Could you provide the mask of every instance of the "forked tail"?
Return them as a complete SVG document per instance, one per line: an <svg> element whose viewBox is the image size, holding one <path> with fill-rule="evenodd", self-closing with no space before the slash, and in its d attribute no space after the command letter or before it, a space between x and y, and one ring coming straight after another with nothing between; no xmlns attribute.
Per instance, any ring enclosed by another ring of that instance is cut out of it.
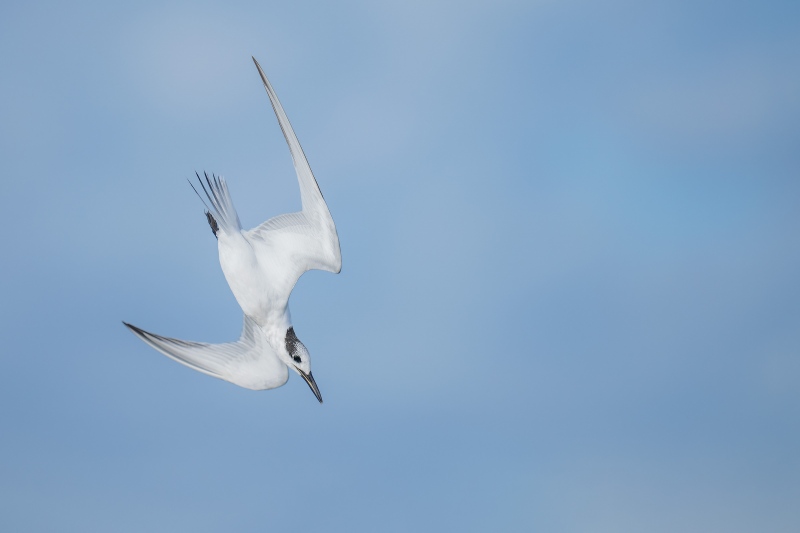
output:
<svg viewBox="0 0 800 533"><path fill-rule="evenodd" d="M204 173L205 183L196 171L198 181L211 205L210 209L190 180L189 182L192 187L207 209L205 213L209 224L216 238L219 230L221 230L226 233L232 233L236 231L241 231L241 225L226 183L225 179L212 174L211 179L205 171Z"/></svg>

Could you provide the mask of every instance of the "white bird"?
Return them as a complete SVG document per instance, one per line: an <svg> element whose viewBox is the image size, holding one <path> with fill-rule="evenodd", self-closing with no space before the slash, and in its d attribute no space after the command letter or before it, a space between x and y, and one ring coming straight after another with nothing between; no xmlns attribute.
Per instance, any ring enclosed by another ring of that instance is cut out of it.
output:
<svg viewBox="0 0 800 533"><path fill-rule="evenodd" d="M270 83L257 61L253 58L291 153L300 188L302 208L300 212L280 215L268 220L252 230L243 230L224 179L216 176L198 179L212 207L206 212L207 220L218 241L219 259L225 277L244 314L244 325L239 341L222 344L210 344L179 340L150 333L128 323L122 322L147 344L169 357L195 370L249 389L261 390L279 387L288 381L288 369L294 370L306 381L321 404L322 398L311 371L309 352L294 333L288 306L289 296L299 277L308 270L316 269L339 273L341 269L341 253L335 225L307 160L290 123Z"/></svg>

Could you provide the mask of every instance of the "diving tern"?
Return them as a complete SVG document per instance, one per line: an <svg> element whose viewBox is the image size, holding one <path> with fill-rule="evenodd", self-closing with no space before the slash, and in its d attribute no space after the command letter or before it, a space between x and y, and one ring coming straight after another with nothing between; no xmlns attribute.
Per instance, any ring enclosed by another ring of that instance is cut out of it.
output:
<svg viewBox="0 0 800 533"><path fill-rule="evenodd" d="M262 390L279 387L288 381L289 369L296 371L307 383L320 403L322 398L311 371L309 352L294 332L288 305L290 294L299 277L308 270L316 269L339 273L341 269L340 245L334 222L304 153L276 94L258 62L253 58L291 153L299 184L302 208L300 212L279 215L250 230L243 230L225 180L218 176L196 175L211 206L206 212L207 220L217 240L221 267L228 284L244 314L244 324L239 341L221 344L212 344L180 340L151 333L125 322L126 326L143 341L165 355L195 370L249 389Z"/></svg>

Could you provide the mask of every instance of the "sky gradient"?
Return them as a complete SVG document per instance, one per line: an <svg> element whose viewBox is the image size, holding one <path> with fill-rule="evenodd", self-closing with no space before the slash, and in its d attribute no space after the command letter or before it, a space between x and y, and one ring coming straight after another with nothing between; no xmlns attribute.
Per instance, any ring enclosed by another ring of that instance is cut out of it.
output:
<svg viewBox="0 0 800 533"><path fill-rule="evenodd" d="M156 532L289 531L794 532L800 530L800 40L800 3L783 2L631 1L273 2L3 3L0 7L0 137L4 242L0 269L0 531ZM323 406L296 375L281 389L254 393L189 370L147 347L122 326L122 319L160 335L220 343L239 336L241 313L223 278L202 205L185 181L200 170L225 176L244 227L300 207L290 156L250 56L257 57L282 101L336 221L344 261L341 275L312 271L301 278L290 300L294 328L309 350Z"/></svg>

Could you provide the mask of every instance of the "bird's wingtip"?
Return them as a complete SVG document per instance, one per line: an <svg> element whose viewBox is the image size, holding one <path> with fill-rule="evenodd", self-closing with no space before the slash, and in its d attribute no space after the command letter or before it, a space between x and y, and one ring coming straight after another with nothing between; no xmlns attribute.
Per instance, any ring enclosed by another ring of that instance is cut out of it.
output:
<svg viewBox="0 0 800 533"><path fill-rule="evenodd" d="M128 329L137 334L139 334L142 330L139 328L131 324L124 321L121 322L128 328Z"/></svg>

